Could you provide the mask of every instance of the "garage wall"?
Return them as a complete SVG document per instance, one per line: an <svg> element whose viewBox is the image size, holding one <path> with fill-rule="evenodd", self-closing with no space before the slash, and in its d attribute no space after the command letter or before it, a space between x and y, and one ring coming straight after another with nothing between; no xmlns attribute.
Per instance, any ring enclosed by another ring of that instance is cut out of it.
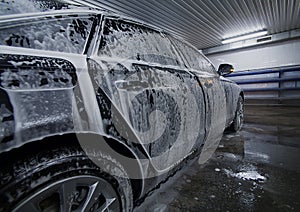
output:
<svg viewBox="0 0 300 212"><path fill-rule="evenodd" d="M237 50L207 55L212 62L217 67L222 63L229 63L234 65L236 71L250 70L255 69L262 69L267 68L289 66L300 65L300 38L271 44L260 45L253 47L245 48Z"/></svg>
<svg viewBox="0 0 300 212"><path fill-rule="evenodd" d="M208 55L208 57L217 67L221 63L229 63L234 65L235 69L235 72L227 77L237 82L244 89L246 100L246 104L275 104L296 105L300 105L300 38L296 39L264 45L246 48Z"/></svg>

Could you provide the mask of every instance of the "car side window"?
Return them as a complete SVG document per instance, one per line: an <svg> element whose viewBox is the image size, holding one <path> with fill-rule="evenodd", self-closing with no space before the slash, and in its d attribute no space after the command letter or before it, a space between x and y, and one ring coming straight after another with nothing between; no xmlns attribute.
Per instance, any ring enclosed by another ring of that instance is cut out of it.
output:
<svg viewBox="0 0 300 212"><path fill-rule="evenodd" d="M122 20L106 19L103 34L99 48L98 55L101 56L117 57L119 58L139 60L146 62L154 63L158 63L164 65L174 65L178 66L180 63L179 58L169 39L162 33L149 28L145 26L129 22Z"/></svg>
<svg viewBox="0 0 300 212"><path fill-rule="evenodd" d="M208 60L208 59L195 49L188 44L181 41L172 37L170 38L179 51L182 53L182 56L185 60L187 64L186 65L190 68L195 70L196 71L202 71L213 74L216 74L216 72L213 66Z"/></svg>
<svg viewBox="0 0 300 212"><path fill-rule="evenodd" d="M86 40L90 32L90 31L94 17L90 16L74 18L66 17L38 20L27 22L21 22L10 24L10 26L0 26L0 45L3 45L19 47L29 48L41 50L46 50L63 52L70 53L82 53L85 45Z"/></svg>

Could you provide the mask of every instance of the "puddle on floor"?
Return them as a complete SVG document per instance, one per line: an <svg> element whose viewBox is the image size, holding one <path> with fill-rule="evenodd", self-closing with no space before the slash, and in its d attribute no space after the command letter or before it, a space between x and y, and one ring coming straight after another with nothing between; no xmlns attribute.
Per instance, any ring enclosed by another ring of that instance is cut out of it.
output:
<svg viewBox="0 0 300 212"><path fill-rule="evenodd" d="M225 133L221 141L217 150L213 156L207 163L200 165L196 161L190 167L186 167L177 174L168 182L155 192L139 207L135 211L218 211L300 211L300 114L297 108L295 114L299 114L298 119L290 115L294 112L289 108L279 108L269 113L283 123L282 125L267 115L270 108L264 109L259 108L256 113L253 108L250 111L250 118L260 123L253 122L245 124L241 132L237 133ZM273 121L267 123L268 119ZM266 117L261 113L266 113Z"/></svg>

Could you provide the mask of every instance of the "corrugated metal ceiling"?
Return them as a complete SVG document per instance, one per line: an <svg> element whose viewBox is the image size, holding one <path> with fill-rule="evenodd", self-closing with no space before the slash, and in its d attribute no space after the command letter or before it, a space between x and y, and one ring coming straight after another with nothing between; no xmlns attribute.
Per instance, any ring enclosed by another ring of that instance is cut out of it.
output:
<svg viewBox="0 0 300 212"><path fill-rule="evenodd" d="M107 9L134 17L141 20L164 29L182 37L194 45L199 49L203 49L221 45L221 40L225 38L263 29L268 30L268 34L272 34L290 30L300 28L300 0L88 0L85 2L92 2Z"/></svg>

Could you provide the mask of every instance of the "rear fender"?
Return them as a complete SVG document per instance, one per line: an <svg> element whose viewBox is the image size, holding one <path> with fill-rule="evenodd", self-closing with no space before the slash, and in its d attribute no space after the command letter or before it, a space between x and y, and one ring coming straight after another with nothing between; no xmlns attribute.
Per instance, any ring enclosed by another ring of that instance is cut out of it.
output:
<svg viewBox="0 0 300 212"><path fill-rule="evenodd" d="M134 197L136 199L140 197L143 192L144 186L144 179L141 165L139 160L135 153L127 146L123 143L117 140L102 135L91 133L68 133L61 135L54 135L38 140L28 141L21 146L17 148L12 149L9 151L0 153L0 161L5 161L9 164L14 160L16 160L20 157L25 157L29 155L33 155L38 154L41 150L46 149L48 150L60 148L68 148L72 146L79 146L87 153L91 156L93 152L97 152L99 150L103 153L105 153L118 161L125 169L131 181ZM92 157L89 157L96 165L99 165L98 160Z"/></svg>

